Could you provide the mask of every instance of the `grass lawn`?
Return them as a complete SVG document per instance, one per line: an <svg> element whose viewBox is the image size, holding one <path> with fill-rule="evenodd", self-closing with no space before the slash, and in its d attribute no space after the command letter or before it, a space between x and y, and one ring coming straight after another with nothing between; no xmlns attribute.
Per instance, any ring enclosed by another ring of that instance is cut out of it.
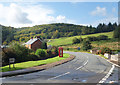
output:
<svg viewBox="0 0 120 85"><path fill-rule="evenodd" d="M12 71L16 70L23 69L36 66L47 64L52 63L58 61L63 60L71 56L68 54L63 54L63 57L59 57L59 56L52 58L47 59L45 60L31 61L26 62L18 63L15 64L15 68L13 68L9 69L9 65L2 67L2 72ZM11 66L12 68L12 65Z"/></svg>
<svg viewBox="0 0 120 85"><path fill-rule="evenodd" d="M71 45L72 43L73 38L75 37L79 38L80 36L75 36L71 37L64 37L56 39L51 39L50 43L49 41L48 44L48 45L57 46L62 46ZM107 38L112 38L113 34L113 32L107 32L105 33L99 33L87 35L82 35L81 37L84 38L88 37L89 36L95 36L96 37L100 35L105 35L109 37Z"/></svg>

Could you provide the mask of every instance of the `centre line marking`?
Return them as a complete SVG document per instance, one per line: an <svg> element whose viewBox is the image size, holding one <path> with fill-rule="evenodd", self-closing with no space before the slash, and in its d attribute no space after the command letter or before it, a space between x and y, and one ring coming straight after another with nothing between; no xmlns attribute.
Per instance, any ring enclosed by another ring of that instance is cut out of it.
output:
<svg viewBox="0 0 120 85"><path fill-rule="evenodd" d="M84 63L84 64L76 69L77 70L79 70L80 69L88 63L88 60ZM88 57L86 58L88 59Z"/></svg>
<svg viewBox="0 0 120 85"><path fill-rule="evenodd" d="M47 79L50 80L63 76L69 74L71 72L67 72L65 73L52 78Z"/></svg>

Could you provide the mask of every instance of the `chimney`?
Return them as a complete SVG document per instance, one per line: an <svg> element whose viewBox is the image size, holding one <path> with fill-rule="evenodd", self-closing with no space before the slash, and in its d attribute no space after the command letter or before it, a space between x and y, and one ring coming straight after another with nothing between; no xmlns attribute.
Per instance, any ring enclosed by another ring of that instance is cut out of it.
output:
<svg viewBox="0 0 120 85"><path fill-rule="evenodd" d="M30 38L33 39L33 37Z"/></svg>

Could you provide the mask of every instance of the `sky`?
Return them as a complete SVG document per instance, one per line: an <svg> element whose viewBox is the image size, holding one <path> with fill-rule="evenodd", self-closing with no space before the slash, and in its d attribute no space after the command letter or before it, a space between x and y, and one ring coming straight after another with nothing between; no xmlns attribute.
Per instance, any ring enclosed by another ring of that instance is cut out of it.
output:
<svg viewBox="0 0 120 85"><path fill-rule="evenodd" d="M57 23L66 23L89 26L90 25L94 26L95 27L100 23L104 23L108 24L109 22L114 23L114 22L118 22L118 2L0 2L0 24L7 26L18 27L22 27L38 25L44 24Z"/></svg>

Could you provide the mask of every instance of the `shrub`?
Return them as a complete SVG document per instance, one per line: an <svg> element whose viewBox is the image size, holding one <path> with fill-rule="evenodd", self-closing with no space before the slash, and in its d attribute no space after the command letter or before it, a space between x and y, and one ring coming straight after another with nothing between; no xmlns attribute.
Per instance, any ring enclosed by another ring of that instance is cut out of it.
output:
<svg viewBox="0 0 120 85"><path fill-rule="evenodd" d="M38 59L42 59L46 58L46 50L42 49L37 49L36 53L35 51L35 55L36 55L40 58Z"/></svg>
<svg viewBox="0 0 120 85"><path fill-rule="evenodd" d="M29 52L30 54L32 50L29 49L24 46L19 44L20 43L14 43L9 47L15 52L16 56L16 62L22 62L27 61L27 59L29 55Z"/></svg>
<svg viewBox="0 0 120 85"><path fill-rule="evenodd" d="M52 54L51 49L48 49L47 52L47 57L52 57Z"/></svg>
<svg viewBox="0 0 120 85"><path fill-rule="evenodd" d="M86 51L89 49L93 48L92 47L90 42L86 40L84 40L83 43L82 49Z"/></svg>
<svg viewBox="0 0 120 85"><path fill-rule="evenodd" d="M111 54L112 52L112 50L111 49L107 47L104 47L100 49L99 52L100 54L104 55L104 53L108 53Z"/></svg>
<svg viewBox="0 0 120 85"><path fill-rule="evenodd" d="M2 50L2 65L5 66L3 65L8 65L9 63L9 58L15 58L16 60L16 55L14 51L10 48L6 48Z"/></svg>
<svg viewBox="0 0 120 85"><path fill-rule="evenodd" d="M51 49L52 54L53 56L57 56L58 54L58 48L55 46L54 45Z"/></svg>
<svg viewBox="0 0 120 85"><path fill-rule="evenodd" d="M102 35L101 35L96 38L99 40L108 40L108 36Z"/></svg>
<svg viewBox="0 0 120 85"><path fill-rule="evenodd" d="M97 41L98 40L97 37L91 36L92 37L87 37L87 40L90 41Z"/></svg>
<svg viewBox="0 0 120 85"><path fill-rule="evenodd" d="M79 39L75 37L74 39L73 37L73 44L80 43L80 40Z"/></svg>
<svg viewBox="0 0 120 85"><path fill-rule="evenodd" d="M44 42L42 44L42 49L47 49L47 44L48 43Z"/></svg>
<svg viewBox="0 0 120 85"><path fill-rule="evenodd" d="M82 40L83 42L83 38L80 37L79 39L81 44Z"/></svg>
<svg viewBox="0 0 120 85"><path fill-rule="evenodd" d="M32 54L30 54L27 59L28 61L32 61L30 60L35 61L39 59L40 58L36 55Z"/></svg>

